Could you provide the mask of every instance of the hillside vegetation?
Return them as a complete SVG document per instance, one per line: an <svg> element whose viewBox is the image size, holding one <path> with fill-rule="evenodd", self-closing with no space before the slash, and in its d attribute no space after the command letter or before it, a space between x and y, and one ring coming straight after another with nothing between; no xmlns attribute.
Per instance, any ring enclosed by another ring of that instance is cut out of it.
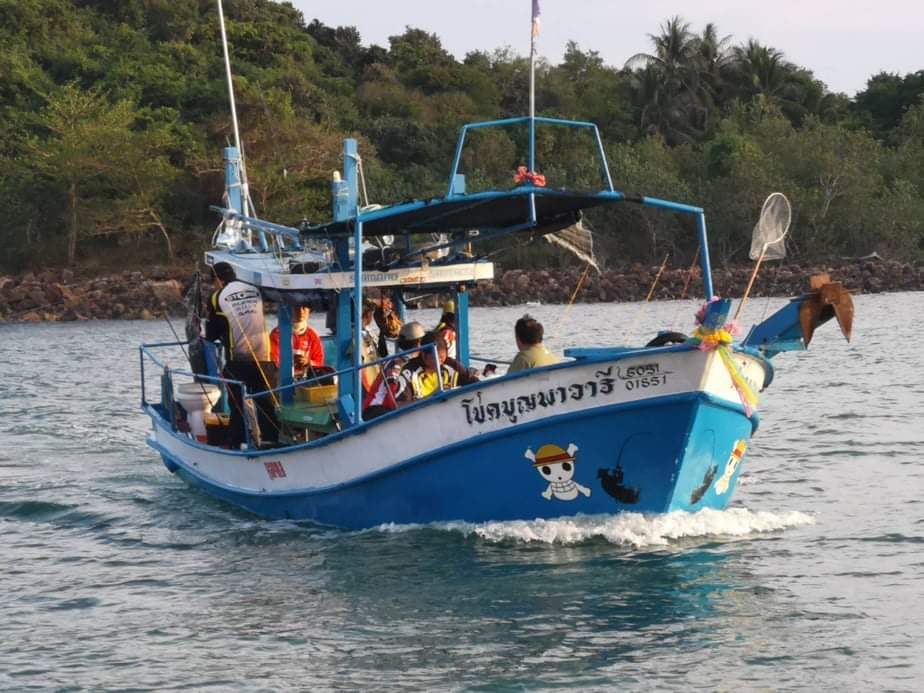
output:
<svg viewBox="0 0 924 693"><path fill-rule="evenodd" d="M652 31L649 53L634 56L625 66L606 66L597 52L570 43L560 64L538 64L537 109L543 115L594 121L600 126L614 182L619 189L694 203L706 207L715 264L746 260L751 229L763 199L772 189L786 192L795 207L789 254L803 263L871 253L906 260L922 257L924 246L924 73L874 75L854 99L829 92L808 68L794 65L774 47L723 36L717 26L693 27L677 16ZM221 150L232 139L217 16L214 0L0 0L0 237L2 270L66 265L85 269L141 266L193 258L207 245L218 219L207 208L222 196ZM385 203L444 193L457 132L464 122L526 114L528 98L528 59L508 49L469 53L460 61L444 50L438 37L414 27L390 38L388 47L365 45L356 29L309 22L290 5L262 0L225 0L239 114L254 199L259 215L284 223L328 219L330 173L340 167L342 138L358 137L371 201ZM627 205L588 215L606 264L657 263L669 252L672 266L688 265L697 248L689 221ZM525 132L510 128L474 136L462 160L469 190L513 186L512 175L525 160ZM599 182L590 139L558 129L539 129L539 169L554 187L588 187ZM542 242L517 248L498 258L508 266L560 268L567 261Z"/></svg>

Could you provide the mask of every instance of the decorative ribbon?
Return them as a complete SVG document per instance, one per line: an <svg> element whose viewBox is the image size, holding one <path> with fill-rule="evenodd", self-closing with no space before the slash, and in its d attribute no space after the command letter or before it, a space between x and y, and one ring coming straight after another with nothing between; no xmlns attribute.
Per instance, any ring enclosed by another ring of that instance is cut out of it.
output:
<svg viewBox="0 0 924 693"><path fill-rule="evenodd" d="M694 345L702 352L716 351L724 364L740 397L746 416L751 417L758 403L758 397L744 378L738 366L733 359L731 347L734 341L734 337L741 333L737 323L733 321L718 329L712 329L702 325L709 304L719 299L713 297L696 315L697 327L687 342Z"/></svg>
<svg viewBox="0 0 924 693"><path fill-rule="evenodd" d="M519 184L529 184L538 187L546 187L546 179L544 175L527 170L526 166L520 166L517 170L517 172L514 177L514 181Z"/></svg>

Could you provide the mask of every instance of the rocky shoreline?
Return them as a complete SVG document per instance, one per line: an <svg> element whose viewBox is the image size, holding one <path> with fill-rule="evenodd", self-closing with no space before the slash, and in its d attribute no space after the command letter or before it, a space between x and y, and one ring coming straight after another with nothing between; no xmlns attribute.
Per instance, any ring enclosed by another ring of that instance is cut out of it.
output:
<svg viewBox="0 0 924 693"><path fill-rule="evenodd" d="M166 270L154 269L146 272L130 271L81 279L69 270L50 270L13 276L0 276L0 322L74 321L96 319L155 319L162 315L181 316L185 314L184 289L191 276L189 269ZM471 291L471 304L475 306L503 306L539 302L545 304L562 304L572 301L586 303L639 301L646 299L659 268L636 265L623 271L607 270L600 274L576 270L554 271L500 271L494 281L481 283ZM875 258L846 262L837 265L769 266L762 270L752 290L752 296L779 296L798 295L808 289L809 276L825 272L854 293L924 290L924 262L908 263ZM750 277L752 265L713 270L714 287L718 295L735 297L742 294ZM662 272L651 300L667 300L680 298L688 278L687 270L674 269ZM690 294L698 296L700 279L698 270L690 280ZM424 307L438 304L439 298L433 295L430 301L416 304Z"/></svg>
<svg viewBox="0 0 924 693"><path fill-rule="evenodd" d="M687 295L696 296L701 295L701 274L697 267L691 275L686 269L666 269L654 284L659 268L636 265L629 269L621 271L606 270L599 275L591 269L581 281L583 271L532 271L510 270L498 274L493 282L480 285L471 292L471 304L480 306L517 305L532 301L551 304L568 303L572 300L582 303L644 301L654 285L652 300L673 300L684 296L684 286L689 283ZM751 291L751 297L772 296L795 296L808 291L810 276L826 273L854 293L877 293L893 291L924 291L924 261L907 263L877 258L845 262L835 265L765 265L761 270ZM754 266L749 264L728 268L713 269L713 282L716 295L739 298L746 288Z"/></svg>

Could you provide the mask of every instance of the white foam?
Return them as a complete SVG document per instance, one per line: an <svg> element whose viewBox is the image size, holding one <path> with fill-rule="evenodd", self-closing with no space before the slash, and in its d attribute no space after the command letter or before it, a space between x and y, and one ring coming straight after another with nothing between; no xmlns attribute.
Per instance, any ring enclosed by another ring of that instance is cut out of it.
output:
<svg viewBox="0 0 924 693"><path fill-rule="evenodd" d="M694 513L678 511L666 514L650 515L626 512L615 515L585 515L549 520L514 521L475 523L460 522L434 523L424 527L478 536L488 542L516 541L514 542L572 545L600 538L614 544L637 547L667 546L673 541L696 537L737 537L814 524L816 519L811 515L796 511L776 513L735 508L723 511L704 509ZM421 525L390 525L378 526L377 531L396 532L420 529Z"/></svg>

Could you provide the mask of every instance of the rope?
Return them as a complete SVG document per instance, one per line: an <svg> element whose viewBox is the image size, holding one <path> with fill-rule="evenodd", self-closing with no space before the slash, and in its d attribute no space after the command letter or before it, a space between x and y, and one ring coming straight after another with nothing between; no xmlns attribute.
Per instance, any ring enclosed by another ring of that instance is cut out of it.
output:
<svg viewBox="0 0 924 693"><path fill-rule="evenodd" d="M692 276L699 258L701 247L697 246L696 252L689 268L688 269L681 295L679 300L683 300L685 299L691 282ZM708 301L711 297L707 297Z"/></svg>
<svg viewBox="0 0 924 693"><path fill-rule="evenodd" d="M361 156L358 154L352 154L350 155L357 163L357 171L361 190L364 201L364 206L369 206L369 199L365 179L363 165Z"/></svg>
<svg viewBox="0 0 924 693"><path fill-rule="evenodd" d="M645 310L653 295L659 281L667 265L670 253L667 253L655 277L644 302L640 305L635 318L629 330L624 338L624 343L627 344L633 338L638 325Z"/></svg>
<svg viewBox="0 0 924 693"><path fill-rule="evenodd" d="M676 327L681 306L680 302L686 299L688 290L690 286L693 274L697 264L700 252L700 246L698 245L692 261L687 271L681 294L677 300L674 313L670 322L671 327Z"/></svg>
<svg viewBox="0 0 924 693"><path fill-rule="evenodd" d="M776 268L774 275L774 279L765 301L764 310L761 318L761 322L765 319L778 282L783 262L781 262Z"/></svg>
<svg viewBox="0 0 924 693"><path fill-rule="evenodd" d="M242 328L237 316L232 313L231 314L235 321L244 338L244 341L249 351L253 361L256 365L267 390L272 390L272 387L259 359L257 359L256 355L248 336ZM274 406L278 407L279 403L275 393L270 391L270 394L273 400Z"/></svg>
<svg viewBox="0 0 924 693"><path fill-rule="evenodd" d="M592 263L588 262L577 283L572 293L564 311L561 320L556 324L556 328L559 334L565 332L565 328L570 324L570 311L583 284L586 278ZM558 340L558 335L547 340L553 343Z"/></svg>
<svg viewBox="0 0 924 693"><path fill-rule="evenodd" d="M267 390L271 390L270 395L272 399L274 407L278 409L279 405L279 401L274 391L272 393L272 386L260 362L257 358L254 350L247 334L243 329L237 317L234 313L229 311L236 323L239 330L244 338L244 341L249 351L253 361L256 365ZM270 423L276 430L277 434L281 432L280 427L269 418ZM243 417L245 415L241 406L240 410ZM241 405L244 403L242 399Z"/></svg>

